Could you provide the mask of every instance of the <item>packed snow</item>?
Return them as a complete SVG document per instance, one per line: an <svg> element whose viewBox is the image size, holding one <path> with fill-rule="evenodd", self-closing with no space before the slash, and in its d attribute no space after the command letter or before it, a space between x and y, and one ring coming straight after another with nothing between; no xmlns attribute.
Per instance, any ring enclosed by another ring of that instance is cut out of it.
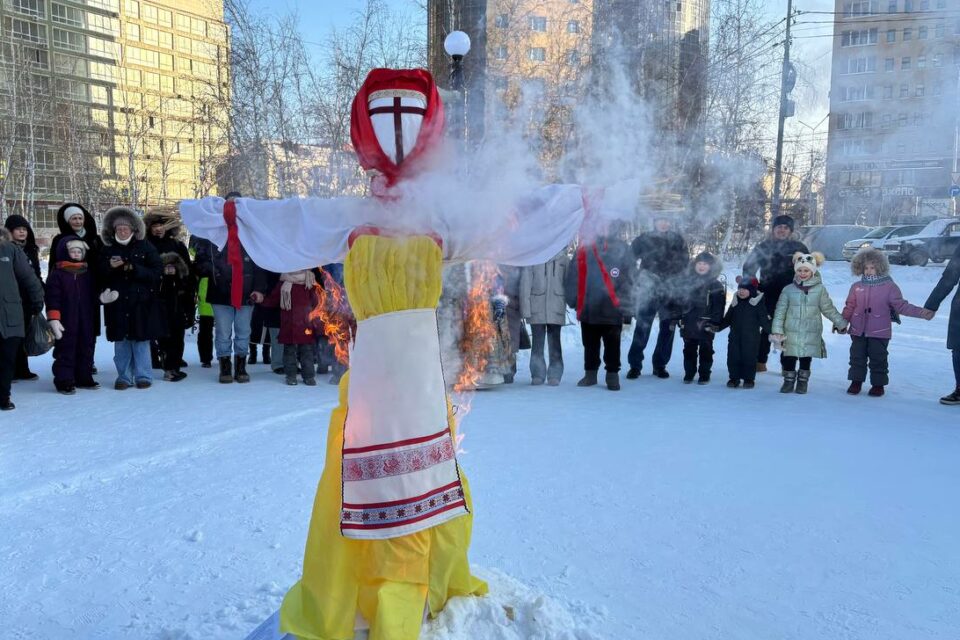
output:
<svg viewBox="0 0 960 640"><path fill-rule="evenodd" d="M456 600L424 628L423 639L670 640L770 638L808 640L955 639L960 623L960 507L960 410L936 402L953 388L945 306L931 323L906 317L891 342L891 384L884 398L845 395L848 337L826 334L829 359L814 362L809 396L781 396L776 370L760 376L756 390L724 388L726 333L718 335L712 385L681 385L681 340L676 340L670 379L624 380L621 393L574 387L583 370L578 328L564 329L566 371L560 388L530 387L524 351L516 384L478 393L465 420L462 465L471 480L476 512L471 559L492 588L489 598ZM200 369L193 343L188 343L189 378L176 384L157 381L152 390L113 391L112 346L101 341L96 357L103 389L65 398L52 390L49 355L31 361L42 380L14 385L15 411L0 415L0 618L4 640L82 639L193 640L242 639L277 608L287 587L298 578L315 489L321 472L328 414L337 399L334 386L288 387L264 365L251 366L251 385L218 385L213 370ZM943 267L893 267L893 275L909 301L922 305ZM845 263L827 263L822 273L836 304L841 305L852 280Z"/></svg>

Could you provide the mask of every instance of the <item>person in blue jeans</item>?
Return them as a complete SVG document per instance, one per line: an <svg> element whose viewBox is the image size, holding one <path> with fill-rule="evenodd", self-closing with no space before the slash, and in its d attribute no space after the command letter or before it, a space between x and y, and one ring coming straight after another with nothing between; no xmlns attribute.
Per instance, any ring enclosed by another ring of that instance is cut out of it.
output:
<svg viewBox="0 0 960 640"><path fill-rule="evenodd" d="M948 325L947 348L952 351L952 361L955 378L955 388L951 393L941 398L940 403L948 405L960 405L960 291L959 289L952 299ZM945 298L960 284L960 246L958 246L945 269L941 278L924 305L925 309L936 312Z"/></svg>
<svg viewBox="0 0 960 640"><path fill-rule="evenodd" d="M198 276L208 278L207 300L213 308L214 320L214 344L219 366L219 383L245 383L251 381L246 369L251 333L251 323L254 306L264 300L264 292L268 291L267 272L256 265L241 244L242 272L236 275L244 280L240 300L234 300L232 294L234 271L228 260L228 252L226 247L222 250L208 240L198 240L196 246L195 268ZM225 197L227 201L240 197L240 193L232 192Z"/></svg>
<svg viewBox="0 0 960 640"><path fill-rule="evenodd" d="M164 337L166 327L158 292L163 272L162 260L154 247L145 239L146 229L142 218L130 208L119 206L108 210L103 219L101 234L103 245L99 258L101 277L98 284L103 288L99 298L104 308L108 340L114 343L114 361L117 371L115 390L124 390L135 385L139 390L152 386L152 367L149 341Z"/></svg>
<svg viewBox="0 0 960 640"><path fill-rule="evenodd" d="M640 376L646 347L649 340L654 319L659 315L659 329L656 346L652 357L653 375L659 378L668 378L667 365L671 357L676 326L681 313L675 298L676 279L686 270L689 260L689 253L685 240L674 228L674 221L666 212L659 212L653 219L653 230L642 233L631 244L633 255L640 260L640 271L637 277L639 284L639 302L636 314L636 325L628 356L629 368L626 379L635 379Z"/></svg>

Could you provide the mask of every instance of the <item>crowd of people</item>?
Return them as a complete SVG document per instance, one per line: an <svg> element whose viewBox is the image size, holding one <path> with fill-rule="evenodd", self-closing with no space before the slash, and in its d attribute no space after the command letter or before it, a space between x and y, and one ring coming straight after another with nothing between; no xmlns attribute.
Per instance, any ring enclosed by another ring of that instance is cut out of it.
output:
<svg viewBox="0 0 960 640"><path fill-rule="evenodd" d="M636 323L627 357L627 380L639 379L655 319L659 327L651 362L651 375L666 379L677 329L683 342L683 383L710 384L713 372L715 335L728 331L726 387L753 389L757 373L766 371L772 348L781 352L782 393L807 393L814 359L826 357L823 318L829 320L834 331L851 336L847 393L860 394L869 374L870 396L882 396L889 381L888 349L893 323L906 316L930 320L960 281L960 251L955 255L922 308L908 303L891 277L886 255L873 249L862 250L850 263L855 280L841 309L835 306L818 273L823 259L794 237L794 219L784 214L773 219L770 234L747 257L728 305L721 259L703 250L690 259L689 247L669 214L659 214L650 229L626 243L621 225L611 225L570 254L564 250L545 264L520 269L501 267L497 295L491 297L495 317L512 336L504 342L512 366L503 382L514 382L516 351L529 347L531 384L558 386L564 371L561 330L568 321L567 307L575 309L584 349L584 372L579 387L595 386L603 364L606 388L620 391L622 327ZM150 388L157 368L170 383L183 380L185 332L195 330L201 367L211 368L216 357L219 383L249 383L248 364L266 364L289 385L317 385L317 374L331 372L330 382L337 383L345 370L328 341L320 308L336 299L338 308L327 310L356 328L342 296L320 296L326 288L343 286L340 265L280 274L259 268L242 247L236 256L206 240L191 238L189 247L180 239L181 227L177 215L139 214L127 207L115 207L104 213L100 230L93 215L80 204L66 203L57 213L59 232L51 242L45 282L41 281L40 251L28 219L9 215L0 234L0 409L12 410L11 381L38 379L30 369L23 339L33 317L44 310L55 341L52 373L55 390L66 395L98 387L94 355L102 328L114 346L115 390ZM952 351L956 385L940 402L960 405L960 296L952 302L947 347Z"/></svg>

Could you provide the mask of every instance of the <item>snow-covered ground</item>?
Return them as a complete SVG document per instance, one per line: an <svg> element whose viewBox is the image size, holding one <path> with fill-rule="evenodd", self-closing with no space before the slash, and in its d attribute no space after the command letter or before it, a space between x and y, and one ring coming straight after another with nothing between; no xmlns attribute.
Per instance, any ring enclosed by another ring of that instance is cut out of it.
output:
<svg viewBox="0 0 960 640"><path fill-rule="evenodd" d="M671 365L672 379L625 381L621 393L574 387L583 366L576 327L565 329L566 374L560 388L530 387L524 355L517 384L478 394L466 422L462 464L470 478L477 506L471 559L493 583L497 607L458 601L424 635L432 640L538 637L650 640L745 639L956 639L960 623L960 502L960 410L936 403L953 385L946 335L947 306L932 323L906 318L891 345L892 383L884 399L846 396L847 337L826 335L830 359L815 362L809 396L780 396L776 373L763 374L755 391L725 389L725 333L718 340L714 383L705 387L681 385L679 339ZM287 387L263 365L253 366L251 385L218 385L213 371L199 368L194 347L188 344L189 378L177 384L159 382L150 390L112 391L112 348L104 342L96 355L105 389L64 397L53 392L48 356L33 361L42 381L14 385L15 412L0 414L0 625L3 639L241 639L275 609L299 570L313 496L322 466L328 412L336 400L333 386ZM942 271L939 267L893 269L908 300L921 305ZM843 262L827 265L824 280L840 305L852 280Z"/></svg>

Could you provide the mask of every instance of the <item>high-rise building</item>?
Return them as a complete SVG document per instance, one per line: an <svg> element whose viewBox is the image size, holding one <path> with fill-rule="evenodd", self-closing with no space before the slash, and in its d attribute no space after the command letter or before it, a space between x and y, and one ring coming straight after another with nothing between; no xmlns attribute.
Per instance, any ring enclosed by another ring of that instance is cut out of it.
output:
<svg viewBox="0 0 960 640"><path fill-rule="evenodd" d="M958 117L958 74L960 70L960 25L957 14L957 3L951 0L837 0L835 9L833 58L830 99L830 115L826 177L826 218L829 223L850 222L873 224L953 214L950 186L958 180L950 175L955 172Z"/></svg>
<svg viewBox="0 0 960 640"><path fill-rule="evenodd" d="M214 159L223 154L229 104L229 41L221 0L83 0L4 0L0 9L0 196L9 208L25 212L39 229L56 229L55 210L65 200L78 200L97 209L119 202L145 208L203 194L215 185Z"/></svg>

